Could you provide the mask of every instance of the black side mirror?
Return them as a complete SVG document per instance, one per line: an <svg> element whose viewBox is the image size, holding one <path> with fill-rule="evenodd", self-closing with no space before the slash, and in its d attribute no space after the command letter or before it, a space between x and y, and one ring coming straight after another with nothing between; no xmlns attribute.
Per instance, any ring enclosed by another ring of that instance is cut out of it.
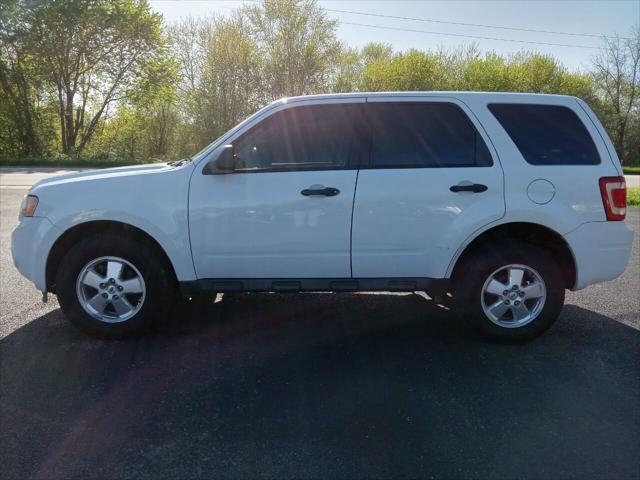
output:
<svg viewBox="0 0 640 480"><path fill-rule="evenodd" d="M202 172L205 175L212 175L233 173L235 169L235 157L233 151L233 145L224 145L222 150L216 158L208 162Z"/></svg>

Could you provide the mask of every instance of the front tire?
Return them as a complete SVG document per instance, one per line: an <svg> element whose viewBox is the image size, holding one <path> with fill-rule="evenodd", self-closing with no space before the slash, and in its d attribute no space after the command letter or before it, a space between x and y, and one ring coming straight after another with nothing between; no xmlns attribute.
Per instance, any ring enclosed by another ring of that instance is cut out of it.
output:
<svg viewBox="0 0 640 480"><path fill-rule="evenodd" d="M112 338L122 338L138 334L154 323L163 319L170 313L174 295L173 280L165 260L152 248L132 238L109 233L101 235L94 235L81 240L70 249L61 261L56 278L58 299L63 312L74 325L83 331L96 336Z"/></svg>
<svg viewBox="0 0 640 480"><path fill-rule="evenodd" d="M560 314L564 301L565 287L561 270L551 256L536 246L525 244L518 244L502 249L480 248L473 253L463 264L454 277L454 297L457 309L476 331L489 338L500 341L525 341L540 335L552 325Z"/></svg>

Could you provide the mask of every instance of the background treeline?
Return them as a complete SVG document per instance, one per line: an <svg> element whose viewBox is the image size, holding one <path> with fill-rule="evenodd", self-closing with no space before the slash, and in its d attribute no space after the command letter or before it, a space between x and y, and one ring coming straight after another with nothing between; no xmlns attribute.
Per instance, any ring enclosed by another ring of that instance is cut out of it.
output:
<svg viewBox="0 0 640 480"><path fill-rule="evenodd" d="M589 103L603 121L625 165L640 164L640 33L638 27L624 37L603 39L603 50L594 56L589 71L571 72L551 56L524 51L512 56L484 53L474 44L454 50L411 50L397 53L387 44L371 43L358 50L341 43L336 36L337 25L314 0L268 0L241 8L227 17L191 18L169 25L142 0L3 0L0 4L0 161L5 164L32 161L128 163L173 159L193 154L252 112L271 101L284 96L330 92L404 90L460 90L559 93L579 96Z"/></svg>

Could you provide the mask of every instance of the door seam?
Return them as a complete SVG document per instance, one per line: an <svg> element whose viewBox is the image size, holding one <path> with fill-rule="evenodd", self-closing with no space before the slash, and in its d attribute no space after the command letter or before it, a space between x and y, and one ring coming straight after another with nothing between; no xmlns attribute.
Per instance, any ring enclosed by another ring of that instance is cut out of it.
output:
<svg viewBox="0 0 640 480"><path fill-rule="evenodd" d="M356 198L358 181L360 169L356 170L356 176L353 197L352 202L352 206L350 228L350 246L349 250L350 268L350 277L353 278L353 260L352 256L353 246L353 223L355 208L355 200Z"/></svg>

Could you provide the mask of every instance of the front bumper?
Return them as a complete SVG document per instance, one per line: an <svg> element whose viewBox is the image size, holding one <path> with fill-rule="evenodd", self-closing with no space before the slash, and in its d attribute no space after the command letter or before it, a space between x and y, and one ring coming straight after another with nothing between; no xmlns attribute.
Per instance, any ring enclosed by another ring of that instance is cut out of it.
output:
<svg viewBox="0 0 640 480"><path fill-rule="evenodd" d="M625 271L629 260L633 242L634 231L624 222L620 221L587 222L566 235L565 239L573 253L576 265L576 283L572 290L578 290L595 283L615 279Z"/></svg>
<svg viewBox="0 0 640 480"><path fill-rule="evenodd" d="M38 290L46 291L46 266L47 258L53 244L61 232L51 222L47 217L25 217L12 233L11 246L13 262L16 268L21 274L32 282Z"/></svg>

